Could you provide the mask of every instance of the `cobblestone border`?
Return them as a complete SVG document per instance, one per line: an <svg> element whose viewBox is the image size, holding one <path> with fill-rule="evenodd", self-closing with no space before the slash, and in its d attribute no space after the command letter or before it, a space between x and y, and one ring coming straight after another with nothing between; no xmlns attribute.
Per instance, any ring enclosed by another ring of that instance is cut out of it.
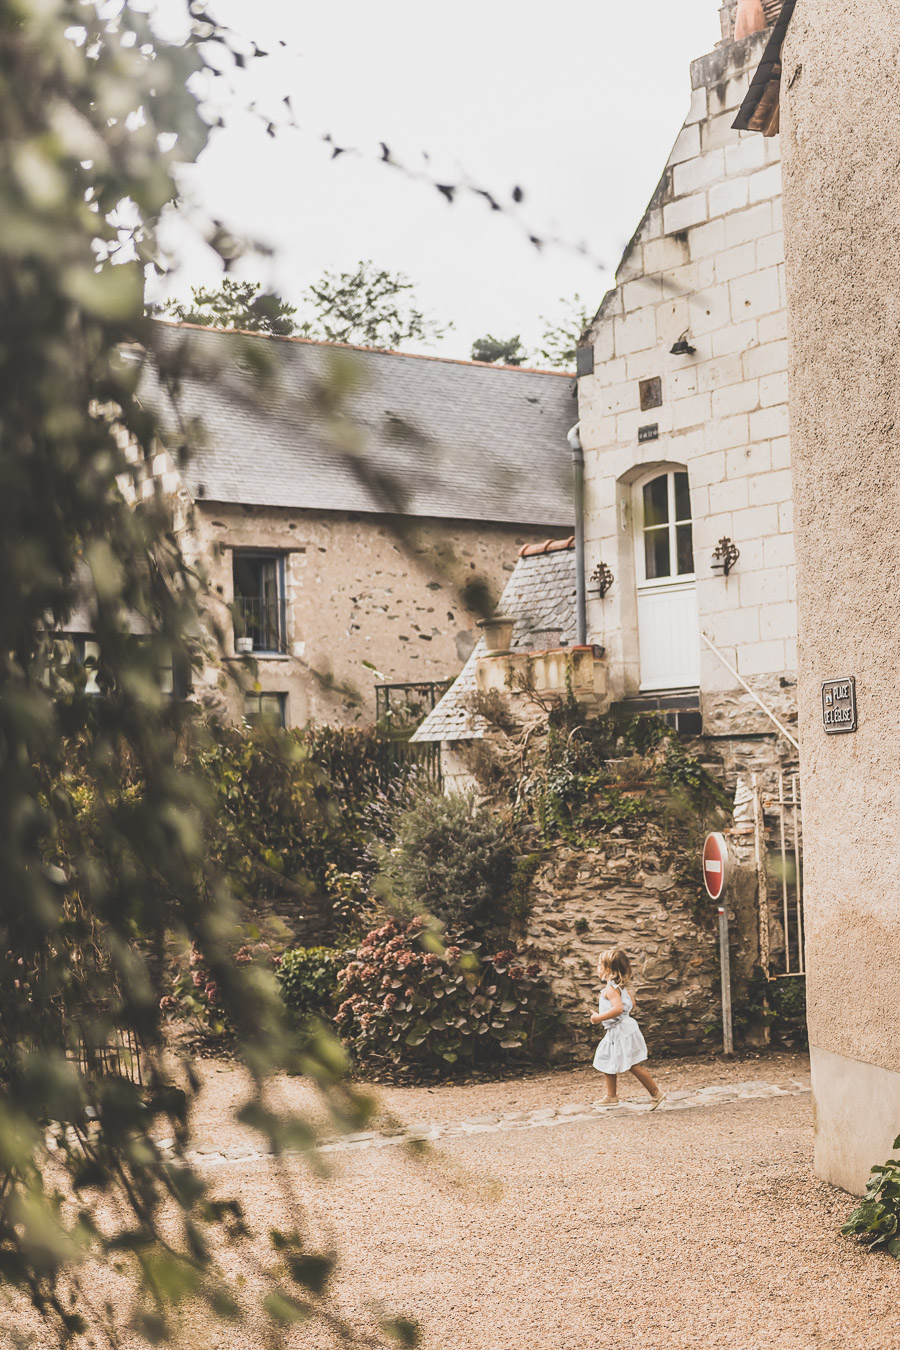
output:
<svg viewBox="0 0 900 1350"><path fill-rule="evenodd" d="M472 1115L451 1123L418 1122L323 1139L316 1148L323 1153L347 1152L413 1143L433 1143L440 1140L479 1134L549 1128L604 1116L633 1116L650 1114L650 1100L626 1100L615 1106L604 1105L601 1100L544 1108ZM729 1085L713 1085L697 1089L669 1091L657 1111L665 1112L712 1107L740 1101L804 1095L811 1091L809 1078L788 1080L787 1087L759 1080ZM273 1157L272 1152L241 1146L223 1150L214 1145L205 1145L187 1151L185 1161L202 1168L263 1160ZM172 1147L172 1141L164 1140L159 1143L164 1150Z"/></svg>

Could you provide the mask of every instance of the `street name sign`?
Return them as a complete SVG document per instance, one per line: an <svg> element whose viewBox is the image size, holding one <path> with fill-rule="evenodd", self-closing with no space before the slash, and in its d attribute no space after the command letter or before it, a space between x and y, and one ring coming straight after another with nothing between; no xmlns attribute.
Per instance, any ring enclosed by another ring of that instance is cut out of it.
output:
<svg viewBox="0 0 900 1350"><path fill-rule="evenodd" d="M839 679L825 680L822 685L822 704L823 724L827 734L837 734L857 731L857 709L855 677L850 676Z"/></svg>

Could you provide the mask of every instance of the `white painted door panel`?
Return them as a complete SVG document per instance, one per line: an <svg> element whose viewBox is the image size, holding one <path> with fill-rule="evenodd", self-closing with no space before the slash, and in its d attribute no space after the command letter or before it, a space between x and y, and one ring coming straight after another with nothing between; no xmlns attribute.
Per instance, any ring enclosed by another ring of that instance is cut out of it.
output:
<svg viewBox="0 0 900 1350"><path fill-rule="evenodd" d="M658 586L644 585L638 589L638 628L642 691L699 687L700 641L696 586L692 580L684 583L670 583Z"/></svg>

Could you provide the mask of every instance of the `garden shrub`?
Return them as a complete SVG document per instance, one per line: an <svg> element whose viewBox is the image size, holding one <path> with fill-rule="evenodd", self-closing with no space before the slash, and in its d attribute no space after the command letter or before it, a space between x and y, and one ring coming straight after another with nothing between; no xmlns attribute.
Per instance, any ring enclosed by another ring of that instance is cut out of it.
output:
<svg viewBox="0 0 900 1350"><path fill-rule="evenodd" d="M160 1000L160 1009L169 1022L190 1022L202 1037L231 1036L236 1029L233 1020L229 1015L220 989L220 979L195 944L187 948L173 948L169 960L169 992ZM258 936L237 946L224 960L226 965L218 972L228 978L227 966L245 968L255 965L271 972L276 968L279 959L271 942Z"/></svg>
<svg viewBox="0 0 900 1350"><path fill-rule="evenodd" d="M215 741L199 751L199 763L215 797L216 826L209 841L210 858L253 903L277 903L303 911L317 902L327 901L335 928L356 940L372 923L367 884L375 867L369 852L372 842L390 837L394 813L405 787L402 781L387 791L382 788L375 734L365 730L316 726L288 731L271 728L218 728Z"/></svg>
<svg viewBox="0 0 900 1350"><path fill-rule="evenodd" d="M516 852L507 824L494 810L478 804L473 793L425 794L398 815L393 846L377 851L381 867L381 883L398 912L405 918L424 911L456 930L478 926L503 911L512 883Z"/></svg>
<svg viewBox="0 0 900 1350"><path fill-rule="evenodd" d="M469 1068L511 1059L523 1060L538 1055L558 1018L553 1008L550 991L538 964L523 965L512 950L482 956L474 944L448 947L440 954L425 950L422 939L428 925L420 916L407 923L394 920L368 935L351 962L338 975L343 997L335 1018L341 1038L361 1065L444 1069L460 1062Z"/></svg>
<svg viewBox="0 0 900 1350"><path fill-rule="evenodd" d="M900 1261L900 1157L873 1167L863 1202L852 1212L840 1231L846 1235L855 1235L859 1241L871 1250L881 1250ZM892 1145L894 1150L900 1150L900 1135Z"/></svg>
<svg viewBox="0 0 900 1350"><path fill-rule="evenodd" d="M659 717L643 716L623 721L607 717L582 721L583 712L576 706L553 710L548 718L546 738L540 748L540 760L523 776L520 771L514 790L520 819L533 822L546 842L562 839L576 847L605 834L637 840L657 823L668 833L677 829L686 839L731 806L725 794L704 766L686 750L674 731Z"/></svg>
<svg viewBox="0 0 900 1350"><path fill-rule="evenodd" d="M333 1019L338 1004L339 990L337 976L342 960L342 953L334 948L317 946L290 948L279 960L277 973L284 1003L296 1024L302 1026L314 1017L324 1021Z"/></svg>

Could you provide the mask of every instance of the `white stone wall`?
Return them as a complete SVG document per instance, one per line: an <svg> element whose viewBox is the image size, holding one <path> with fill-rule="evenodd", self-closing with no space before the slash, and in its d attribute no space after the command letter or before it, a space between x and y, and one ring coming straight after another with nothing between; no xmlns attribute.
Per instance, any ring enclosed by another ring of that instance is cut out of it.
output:
<svg viewBox="0 0 900 1350"><path fill-rule="evenodd" d="M588 621L591 639L607 647L614 698L635 695L640 687L632 501L634 480L651 467L685 467L689 471L700 626L742 676L784 715L795 705L796 640L795 579L787 408L787 353L779 140L732 130L732 122L768 39L763 32L737 43L726 43L692 65L692 104L648 211L622 259L615 289L608 293L591 328L595 372L579 380L581 435L585 450L587 574L602 560L612 568L616 581L603 601L589 593ZM701 685L705 729L735 730L738 721L753 731L770 727L711 652L701 644ZM713 549L725 535L737 544L741 558L728 580L711 568ZM641 412L638 381L657 376L662 380L662 406ZM669 348L685 334L696 354L673 356ZM659 439L639 444L638 428L658 423Z"/></svg>

